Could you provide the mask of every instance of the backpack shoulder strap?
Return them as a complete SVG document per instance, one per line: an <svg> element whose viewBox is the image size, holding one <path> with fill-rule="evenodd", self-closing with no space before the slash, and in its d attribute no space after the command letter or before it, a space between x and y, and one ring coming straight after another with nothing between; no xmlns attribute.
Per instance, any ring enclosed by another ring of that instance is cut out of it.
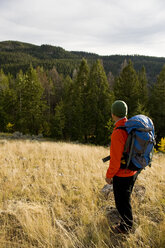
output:
<svg viewBox="0 0 165 248"><path fill-rule="evenodd" d="M125 144L124 151L125 153L127 151L130 143L131 138L129 134ZM126 127L124 126L120 126L115 129L120 129L126 131L127 133Z"/></svg>
<svg viewBox="0 0 165 248"><path fill-rule="evenodd" d="M129 153L129 156L128 157L126 169L127 169L131 161L133 151L135 139L135 134L136 128L135 128L133 129L132 129L130 133L129 132L124 148L124 152L122 153ZM120 126L115 129L121 129L126 131L127 133L127 130L125 126Z"/></svg>
<svg viewBox="0 0 165 248"><path fill-rule="evenodd" d="M134 145L135 139L136 134L135 133L134 131L131 131L131 133L129 133L126 143L124 148L124 152L127 152L129 148L129 155L127 163L127 165L126 169L127 169L131 161L132 156L133 152Z"/></svg>

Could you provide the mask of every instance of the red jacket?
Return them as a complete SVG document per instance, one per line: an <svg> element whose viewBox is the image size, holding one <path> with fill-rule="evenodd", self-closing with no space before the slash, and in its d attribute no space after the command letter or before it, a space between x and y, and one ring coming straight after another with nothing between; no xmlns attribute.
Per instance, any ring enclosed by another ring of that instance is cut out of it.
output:
<svg viewBox="0 0 165 248"><path fill-rule="evenodd" d="M124 125L127 120L127 118L125 117L119 120L115 123L115 127L111 136L111 140L110 153L111 158L110 160L109 167L106 174L106 178L113 178L114 176L123 177L127 177L132 176L137 172L126 169L120 169L121 159L124 149L125 143L127 139L128 135L127 132L121 129L115 129L120 126L124 126Z"/></svg>

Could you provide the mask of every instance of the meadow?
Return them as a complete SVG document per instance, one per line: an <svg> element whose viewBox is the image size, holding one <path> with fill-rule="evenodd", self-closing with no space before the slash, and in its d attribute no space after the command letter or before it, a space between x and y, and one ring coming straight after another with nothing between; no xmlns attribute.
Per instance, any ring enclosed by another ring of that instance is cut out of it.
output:
<svg viewBox="0 0 165 248"><path fill-rule="evenodd" d="M156 153L153 160L152 167L141 172L138 177L132 196L132 203L135 222L133 232L127 235L117 235L112 232L111 227L117 221L118 217L115 208L114 200L112 191L108 194L103 193L101 190L105 184L105 174L108 167L108 163L103 164L101 159L109 154L109 147L97 146L58 142L42 141L28 141L0 140L0 247L3 248L66 248L109 248L113 247L118 248L161 248L165 247L165 166L165 155L162 153Z"/></svg>

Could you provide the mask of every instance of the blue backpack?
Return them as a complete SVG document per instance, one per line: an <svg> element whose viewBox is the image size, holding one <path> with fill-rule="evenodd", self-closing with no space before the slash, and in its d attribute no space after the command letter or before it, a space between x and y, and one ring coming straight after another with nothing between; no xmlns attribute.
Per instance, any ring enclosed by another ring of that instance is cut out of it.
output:
<svg viewBox="0 0 165 248"><path fill-rule="evenodd" d="M121 168L125 169L123 168L134 170L138 170L145 169L146 166L151 166L151 162L153 154L155 142L154 127L152 120L148 117L143 115L136 115L131 118L126 122L124 127L118 127L118 129L122 129L127 131L128 135L124 150L123 157L121 164Z"/></svg>

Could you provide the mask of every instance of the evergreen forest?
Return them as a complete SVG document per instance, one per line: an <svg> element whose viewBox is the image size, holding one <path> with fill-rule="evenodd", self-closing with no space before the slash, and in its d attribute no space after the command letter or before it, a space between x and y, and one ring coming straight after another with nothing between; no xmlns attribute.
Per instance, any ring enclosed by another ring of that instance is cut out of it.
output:
<svg viewBox="0 0 165 248"><path fill-rule="evenodd" d="M7 41L5 42L0 42L0 132L13 132L18 131L24 134L41 134L45 137L53 138L57 140L76 141L83 143L91 143L101 145L107 145L110 141L110 135L113 129L113 123L111 117L111 105L114 100L120 99L125 101L128 105L129 111L128 118L137 114L145 114L152 118L158 140L165 135L165 58L161 58L141 56L122 56L118 55L108 56L103 56L82 52L67 52L63 48L46 45L38 46L26 43Z"/></svg>

